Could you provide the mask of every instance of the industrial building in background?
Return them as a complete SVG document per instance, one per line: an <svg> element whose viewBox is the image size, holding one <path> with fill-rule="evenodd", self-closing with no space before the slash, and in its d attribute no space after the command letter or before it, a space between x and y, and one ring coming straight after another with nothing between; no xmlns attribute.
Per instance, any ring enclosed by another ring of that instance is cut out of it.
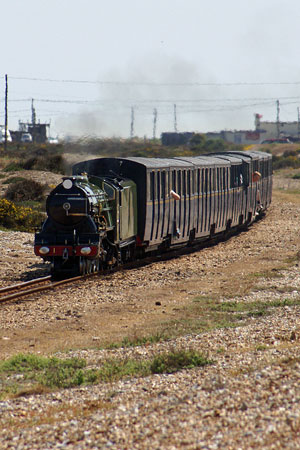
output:
<svg viewBox="0 0 300 450"><path fill-rule="evenodd" d="M205 135L207 139L222 139L227 142L235 144L248 145L277 142L281 143L296 142L300 142L300 117L299 108L297 109L298 113L298 121L288 122L281 121L279 115L280 111L278 99L276 103L277 111L277 116L276 121L262 121L262 115L257 113L254 115L255 119L254 123L255 127L253 130L224 130L217 132L212 132L200 133ZM174 132L163 132L161 136L162 144L171 146L188 144L190 140L195 134L199 134L199 132L178 132L174 130Z"/></svg>
<svg viewBox="0 0 300 450"><path fill-rule="evenodd" d="M37 122L36 117L36 112L34 106L34 100L32 99L31 109L32 113L32 118L31 122L23 122L19 121L19 130L15 131L10 130L10 132L13 142L27 142L44 143L48 142L48 139L50 127L50 123L43 123Z"/></svg>

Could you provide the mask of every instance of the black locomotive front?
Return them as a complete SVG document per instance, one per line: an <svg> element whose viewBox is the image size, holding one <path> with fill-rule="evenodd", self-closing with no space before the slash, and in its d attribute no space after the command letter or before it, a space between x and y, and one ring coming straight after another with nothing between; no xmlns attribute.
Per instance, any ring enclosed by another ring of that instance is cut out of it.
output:
<svg viewBox="0 0 300 450"><path fill-rule="evenodd" d="M35 254L52 263L52 273L86 273L99 269L99 263L104 255L102 240L106 236L107 228L111 228L111 214L106 193L96 185L91 184L86 176L73 176L64 178L62 183L53 190L47 198L46 207L48 217L44 223L40 232L35 234Z"/></svg>

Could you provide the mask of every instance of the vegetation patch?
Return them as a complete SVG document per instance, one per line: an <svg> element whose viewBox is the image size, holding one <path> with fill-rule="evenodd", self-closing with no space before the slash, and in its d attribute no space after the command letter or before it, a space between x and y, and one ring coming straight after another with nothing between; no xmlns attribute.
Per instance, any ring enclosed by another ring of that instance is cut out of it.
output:
<svg viewBox="0 0 300 450"><path fill-rule="evenodd" d="M279 156L273 154L273 169L276 170L287 168L292 168L296 169L300 167L299 151L295 150L291 150L293 151L288 151L284 152L284 154Z"/></svg>
<svg viewBox="0 0 300 450"><path fill-rule="evenodd" d="M10 184L20 182L27 181L27 179L23 177L19 176L14 176L7 178L4 182L3 180L3 184ZM0 177L1 179L1 175L0 173Z"/></svg>
<svg viewBox="0 0 300 450"><path fill-rule="evenodd" d="M48 358L31 354L19 354L0 364L0 396L11 395L19 396L20 395L28 395L34 393L40 393L44 392L45 388L65 388L78 386L84 383L89 383L95 381L94 371L89 370L85 370L87 364L84 360L75 358L62 360L57 358Z"/></svg>
<svg viewBox="0 0 300 450"><path fill-rule="evenodd" d="M263 316L271 313L271 308L276 308L288 306L295 306L300 304L300 298L290 298L269 300L263 301L264 300L259 300L251 302L239 302L233 301L217 303L211 310L225 312L229 313L240 314L239 319L242 313L248 317L252 317Z"/></svg>
<svg viewBox="0 0 300 450"><path fill-rule="evenodd" d="M151 373L161 374L162 373L172 373L184 369L190 369L201 366L203 366L213 363L209 360L206 357L192 349L190 350L182 350L170 352L159 355L154 358L150 365Z"/></svg>
<svg viewBox="0 0 300 450"><path fill-rule="evenodd" d="M22 170L23 168L20 163L12 162L11 162L7 164L3 170L5 172L14 172Z"/></svg>
<svg viewBox="0 0 300 450"><path fill-rule="evenodd" d="M204 356L194 350L191 349L187 350L175 350L155 356L148 360L132 359L107 359L100 362L100 368L88 369L85 360L76 358L64 359L53 358L48 358L31 354L19 354L0 364L0 397L28 395L45 392L50 389L71 388L77 386L97 383L98 382L110 382L129 377L137 377L146 376L159 373L172 373L180 370L207 365L213 363Z"/></svg>
<svg viewBox="0 0 300 450"><path fill-rule="evenodd" d="M15 416L12 418L1 419L1 424L2 428L8 428L12 432L16 432L25 428L31 428L43 425L48 425L57 424L59 420L64 421L71 419L78 419L86 417L90 417L92 413L104 411L113 409L114 405L107 395L108 399L102 400L101 399L80 401L78 403L74 401L49 405L44 409L39 408L35 410L28 410L20 416Z"/></svg>
<svg viewBox="0 0 300 450"><path fill-rule="evenodd" d="M64 157L60 154L53 154L45 152L43 154L35 156L29 158L24 162L23 167L26 170L43 170L58 173L64 174L66 169L65 164Z"/></svg>
<svg viewBox="0 0 300 450"><path fill-rule="evenodd" d="M280 272L285 268L281 267L279 268L274 268L270 270L266 270L259 272L255 272L249 275L249 278L264 278L268 280L272 279L283 278L283 274Z"/></svg>
<svg viewBox="0 0 300 450"><path fill-rule="evenodd" d="M111 349L120 348L127 348L139 346L145 346L147 345L165 341L169 339L169 335L167 334L165 329L163 329L163 330L152 335L146 336L139 336L135 334L133 337L125 337L121 342L112 344L107 347Z"/></svg>
<svg viewBox="0 0 300 450"><path fill-rule="evenodd" d="M13 230L32 232L40 225L44 218L43 214L29 207L19 206L13 202L6 199L0 199L0 226L1 226L7 229L15 229Z"/></svg>
<svg viewBox="0 0 300 450"><path fill-rule="evenodd" d="M5 197L9 200L20 202L31 200L40 201L44 199L45 194L46 186L36 181L30 179L26 180L22 179L24 180L17 181L9 185L8 189L6 190Z"/></svg>
<svg viewBox="0 0 300 450"><path fill-rule="evenodd" d="M171 339L188 334L197 334L223 328L233 328L247 325L250 319L271 315L274 308L280 308L288 306L295 306L300 305L300 297L288 298L276 298L268 300L258 300L250 302L245 302L241 297L241 301L233 300L229 300L221 301L217 296L213 297L200 296L195 298L191 304L183 308L178 315L177 319L162 324L163 328L168 330L168 337Z"/></svg>

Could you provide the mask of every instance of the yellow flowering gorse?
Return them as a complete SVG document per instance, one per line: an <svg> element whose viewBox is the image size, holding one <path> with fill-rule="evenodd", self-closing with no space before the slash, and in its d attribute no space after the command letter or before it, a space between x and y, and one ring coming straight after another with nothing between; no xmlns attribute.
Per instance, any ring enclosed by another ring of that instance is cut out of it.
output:
<svg viewBox="0 0 300 450"><path fill-rule="evenodd" d="M28 207L19 206L12 202L6 199L0 199L0 225L9 228L13 228L18 229L24 231L33 231L36 226L40 224L42 218L41 214Z"/></svg>

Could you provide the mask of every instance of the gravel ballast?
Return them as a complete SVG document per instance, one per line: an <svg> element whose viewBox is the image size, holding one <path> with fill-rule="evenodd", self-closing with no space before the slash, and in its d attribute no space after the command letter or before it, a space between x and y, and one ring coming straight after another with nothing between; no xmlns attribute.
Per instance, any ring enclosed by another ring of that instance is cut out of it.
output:
<svg viewBox="0 0 300 450"><path fill-rule="evenodd" d="M106 278L101 277L29 298L16 304L0 305L0 355L2 360L20 352L84 358L90 368L99 367L105 358L146 359L166 351L192 348L206 355L213 364L169 374L153 375L143 378L129 378L119 381L0 400L0 449L112 449L201 449L300 448L300 307L298 303L300 282L299 263L299 203L284 202L277 196L264 220L257 223L248 231L215 246L168 261L162 261L139 269L118 272ZM273 307L264 315L250 317L238 327L214 329L185 335L159 343L127 348L100 349L103 343L129 335L140 334L156 321L177 319L178 309L190 306L195 298L217 298L222 302L268 303L276 301L282 302L281 307ZM32 253L32 234L0 232L2 286L45 273L47 269Z"/></svg>

